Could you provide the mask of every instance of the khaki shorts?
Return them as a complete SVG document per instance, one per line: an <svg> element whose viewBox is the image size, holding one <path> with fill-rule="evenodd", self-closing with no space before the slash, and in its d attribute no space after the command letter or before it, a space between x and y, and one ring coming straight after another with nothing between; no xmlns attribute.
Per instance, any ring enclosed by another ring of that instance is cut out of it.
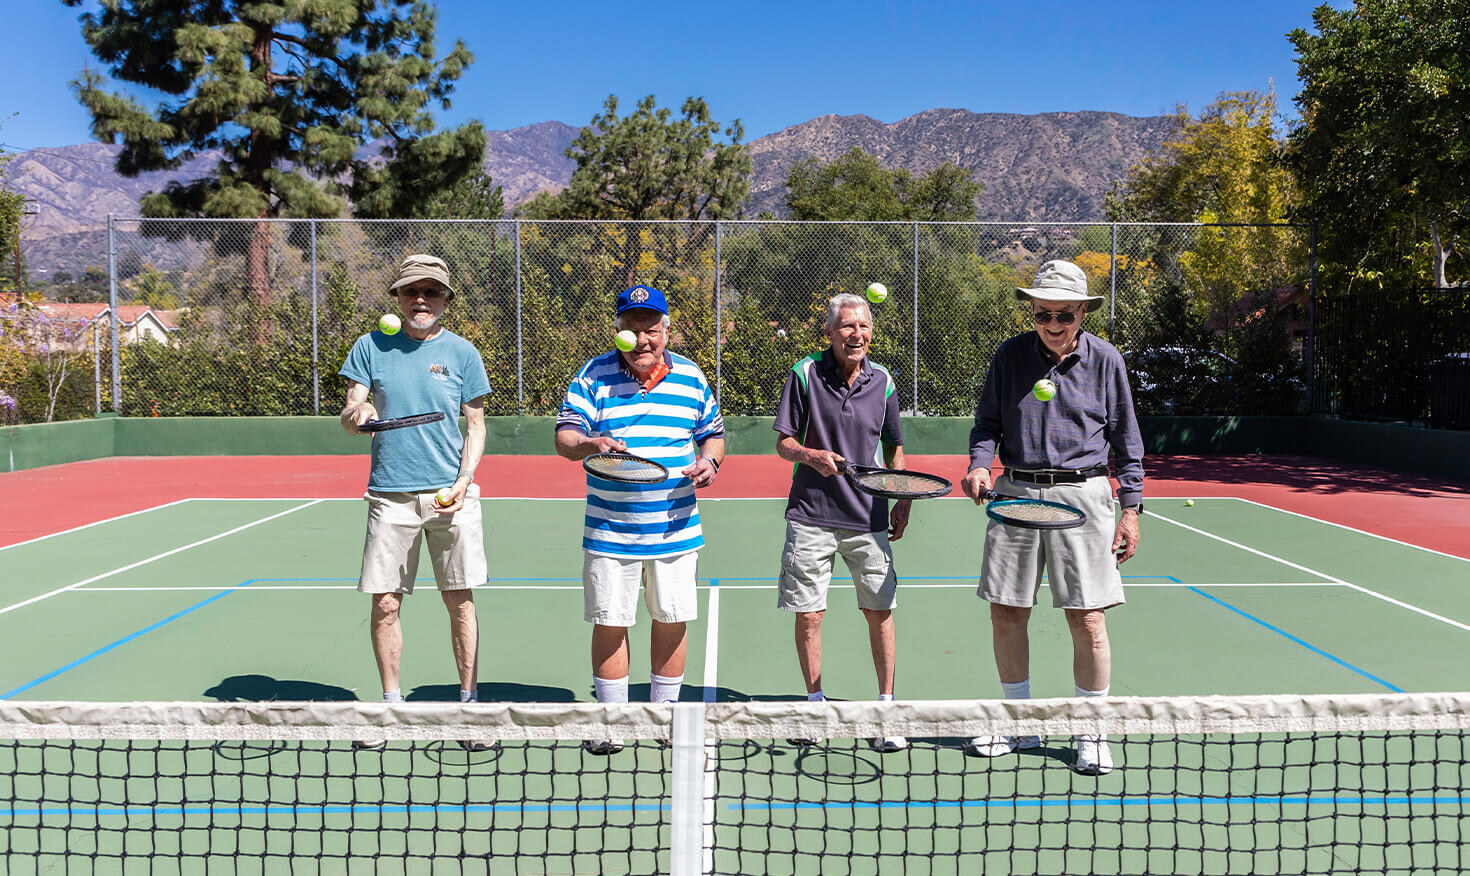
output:
<svg viewBox="0 0 1470 876"><path fill-rule="evenodd" d="M896 607L896 578L891 547L886 531L867 532L824 527L788 520L781 560L781 572L778 590L778 608L796 612L824 611L827 606L827 597L836 556L841 554L854 582L859 608L871 610L887 610Z"/></svg>
<svg viewBox="0 0 1470 876"><path fill-rule="evenodd" d="M421 542L427 545L437 585L441 591L470 588L487 582L487 572L479 488L472 483L468 488L462 509L449 514L440 514L434 510L435 491L413 492L367 492L364 497L369 506L367 530L358 590L365 593L412 593L417 574Z"/></svg>
<svg viewBox="0 0 1470 876"><path fill-rule="evenodd" d="M1093 477L1082 483L1045 486L1017 481L1003 475L996 482L995 491L1005 495L1061 502L1079 508L1088 516L1083 526L1062 530L1030 530L991 521L987 527L978 595L989 602L1018 607L1033 607L1045 573L1055 607L1067 609L1102 609L1125 602L1122 581L1111 546L1117 528L1111 487L1106 477Z"/></svg>
<svg viewBox="0 0 1470 876"><path fill-rule="evenodd" d="M682 623L697 619L696 574L698 551L691 551L667 558L647 559L612 557L584 551L583 579L584 589L584 620L605 626L632 627L636 623L638 592L642 584L644 602L652 619L664 623Z"/></svg>

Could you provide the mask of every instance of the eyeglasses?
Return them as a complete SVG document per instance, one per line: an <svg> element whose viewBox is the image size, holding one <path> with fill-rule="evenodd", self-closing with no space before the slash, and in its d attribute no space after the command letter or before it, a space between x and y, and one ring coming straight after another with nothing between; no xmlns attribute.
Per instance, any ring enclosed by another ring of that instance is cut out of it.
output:
<svg viewBox="0 0 1470 876"><path fill-rule="evenodd" d="M1078 314L1073 311L1054 311L1040 310L1032 313L1033 320L1036 324L1045 325L1050 323L1054 319L1059 323L1063 325L1069 325L1076 321Z"/></svg>
<svg viewBox="0 0 1470 876"><path fill-rule="evenodd" d="M400 288L399 293L407 297L414 298L422 297L428 300L438 299L444 296L444 290L436 286L431 288L421 288L417 289L410 287L404 288Z"/></svg>

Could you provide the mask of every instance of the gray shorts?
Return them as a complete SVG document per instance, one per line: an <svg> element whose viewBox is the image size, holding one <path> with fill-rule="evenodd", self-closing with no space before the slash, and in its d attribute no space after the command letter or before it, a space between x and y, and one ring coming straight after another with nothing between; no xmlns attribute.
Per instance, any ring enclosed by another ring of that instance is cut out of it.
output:
<svg viewBox="0 0 1470 876"><path fill-rule="evenodd" d="M778 607L784 610L799 612L824 611L827 606L827 596L836 557L840 553L854 581L859 608L873 610L887 610L896 607L896 576L888 535L885 531L867 532L824 527L788 520L781 560Z"/></svg>
<svg viewBox="0 0 1470 876"><path fill-rule="evenodd" d="M479 487L472 483L467 490L462 508L450 514L440 514L433 508L436 491L412 492L368 492L365 496L369 508L367 528L358 591L368 593L412 593L417 575L421 543L427 546L439 590L465 589L485 583L487 576Z"/></svg>
<svg viewBox="0 0 1470 876"><path fill-rule="evenodd" d="M1037 593L1045 573L1055 607L1069 609L1102 609L1125 602L1121 577L1111 547L1117 526L1111 487L1106 477L1093 477L1082 483L1045 486L1018 481L1003 475L996 481L995 492L1006 495L1062 502L1084 510L1088 518L1082 526L1063 530L1029 530L990 521L987 528L978 595L989 602L1018 607L1034 607Z"/></svg>

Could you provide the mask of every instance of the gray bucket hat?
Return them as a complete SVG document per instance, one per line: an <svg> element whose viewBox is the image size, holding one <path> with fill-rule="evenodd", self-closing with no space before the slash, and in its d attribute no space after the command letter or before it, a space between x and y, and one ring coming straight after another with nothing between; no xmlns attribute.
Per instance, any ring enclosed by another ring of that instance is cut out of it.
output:
<svg viewBox="0 0 1470 876"><path fill-rule="evenodd" d="M1086 273L1075 264L1064 260L1052 260L1041 265L1030 288L1016 287L1015 292L1016 298L1023 301L1029 298L1046 301L1070 303L1086 302L1088 313L1101 306L1104 297L1088 295Z"/></svg>
<svg viewBox="0 0 1470 876"><path fill-rule="evenodd" d="M390 288L391 293L399 288L424 279L431 279L440 284L451 296L454 292L446 263L440 258L425 254L408 255L400 265L397 278Z"/></svg>

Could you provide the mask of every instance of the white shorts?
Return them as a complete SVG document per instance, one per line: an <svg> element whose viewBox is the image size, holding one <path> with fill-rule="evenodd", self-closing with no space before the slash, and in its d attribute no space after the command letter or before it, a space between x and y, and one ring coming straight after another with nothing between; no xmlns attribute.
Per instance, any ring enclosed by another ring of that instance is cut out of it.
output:
<svg viewBox="0 0 1470 876"><path fill-rule="evenodd" d="M889 610L896 607L896 576L888 534L884 531L866 532L819 526L788 520L781 560L781 572L778 590L778 608L796 612L824 611L827 606L827 597L836 556L841 554L854 583L859 608L871 610Z"/></svg>
<svg viewBox="0 0 1470 876"><path fill-rule="evenodd" d="M417 574L421 543L427 545L437 585L441 591L464 589L486 583L487 573L479 487L471 483L467 490L462 508L450 514L440 514L434 508L435 491L411 492L367 492L364 497L368 504L368 522L358 590L365 593L412 593Z"/></svg>
<svg viewBox="0 0 1470 876"><path fill-rule="evenodd" d="M1071 505L1085 511L1087 519L1080 527L1058 530L1031 530L989 521L986 533L978 595L989 602L1018 607L1033 607L1044 573L1056 608L1085 610L1106 608L1125 602L1121 578L1111 546L1117 528L1111 485L1106 477L1095 477L1081 483L1044 486L1000 476L994 490L1005 495L1054 501Z"/></svg>
<svg viewBox="0 0 1470 876"><path fill-rule="evenodd" d="M636 622L638 593L642 584L644 602L652 619L664 623L681 623L697 619L696 574L698 550L666 558L646 559L612 557L584 551L583 579L584 589L584 619L595 624L616 627L633 627Z"/></svg>

